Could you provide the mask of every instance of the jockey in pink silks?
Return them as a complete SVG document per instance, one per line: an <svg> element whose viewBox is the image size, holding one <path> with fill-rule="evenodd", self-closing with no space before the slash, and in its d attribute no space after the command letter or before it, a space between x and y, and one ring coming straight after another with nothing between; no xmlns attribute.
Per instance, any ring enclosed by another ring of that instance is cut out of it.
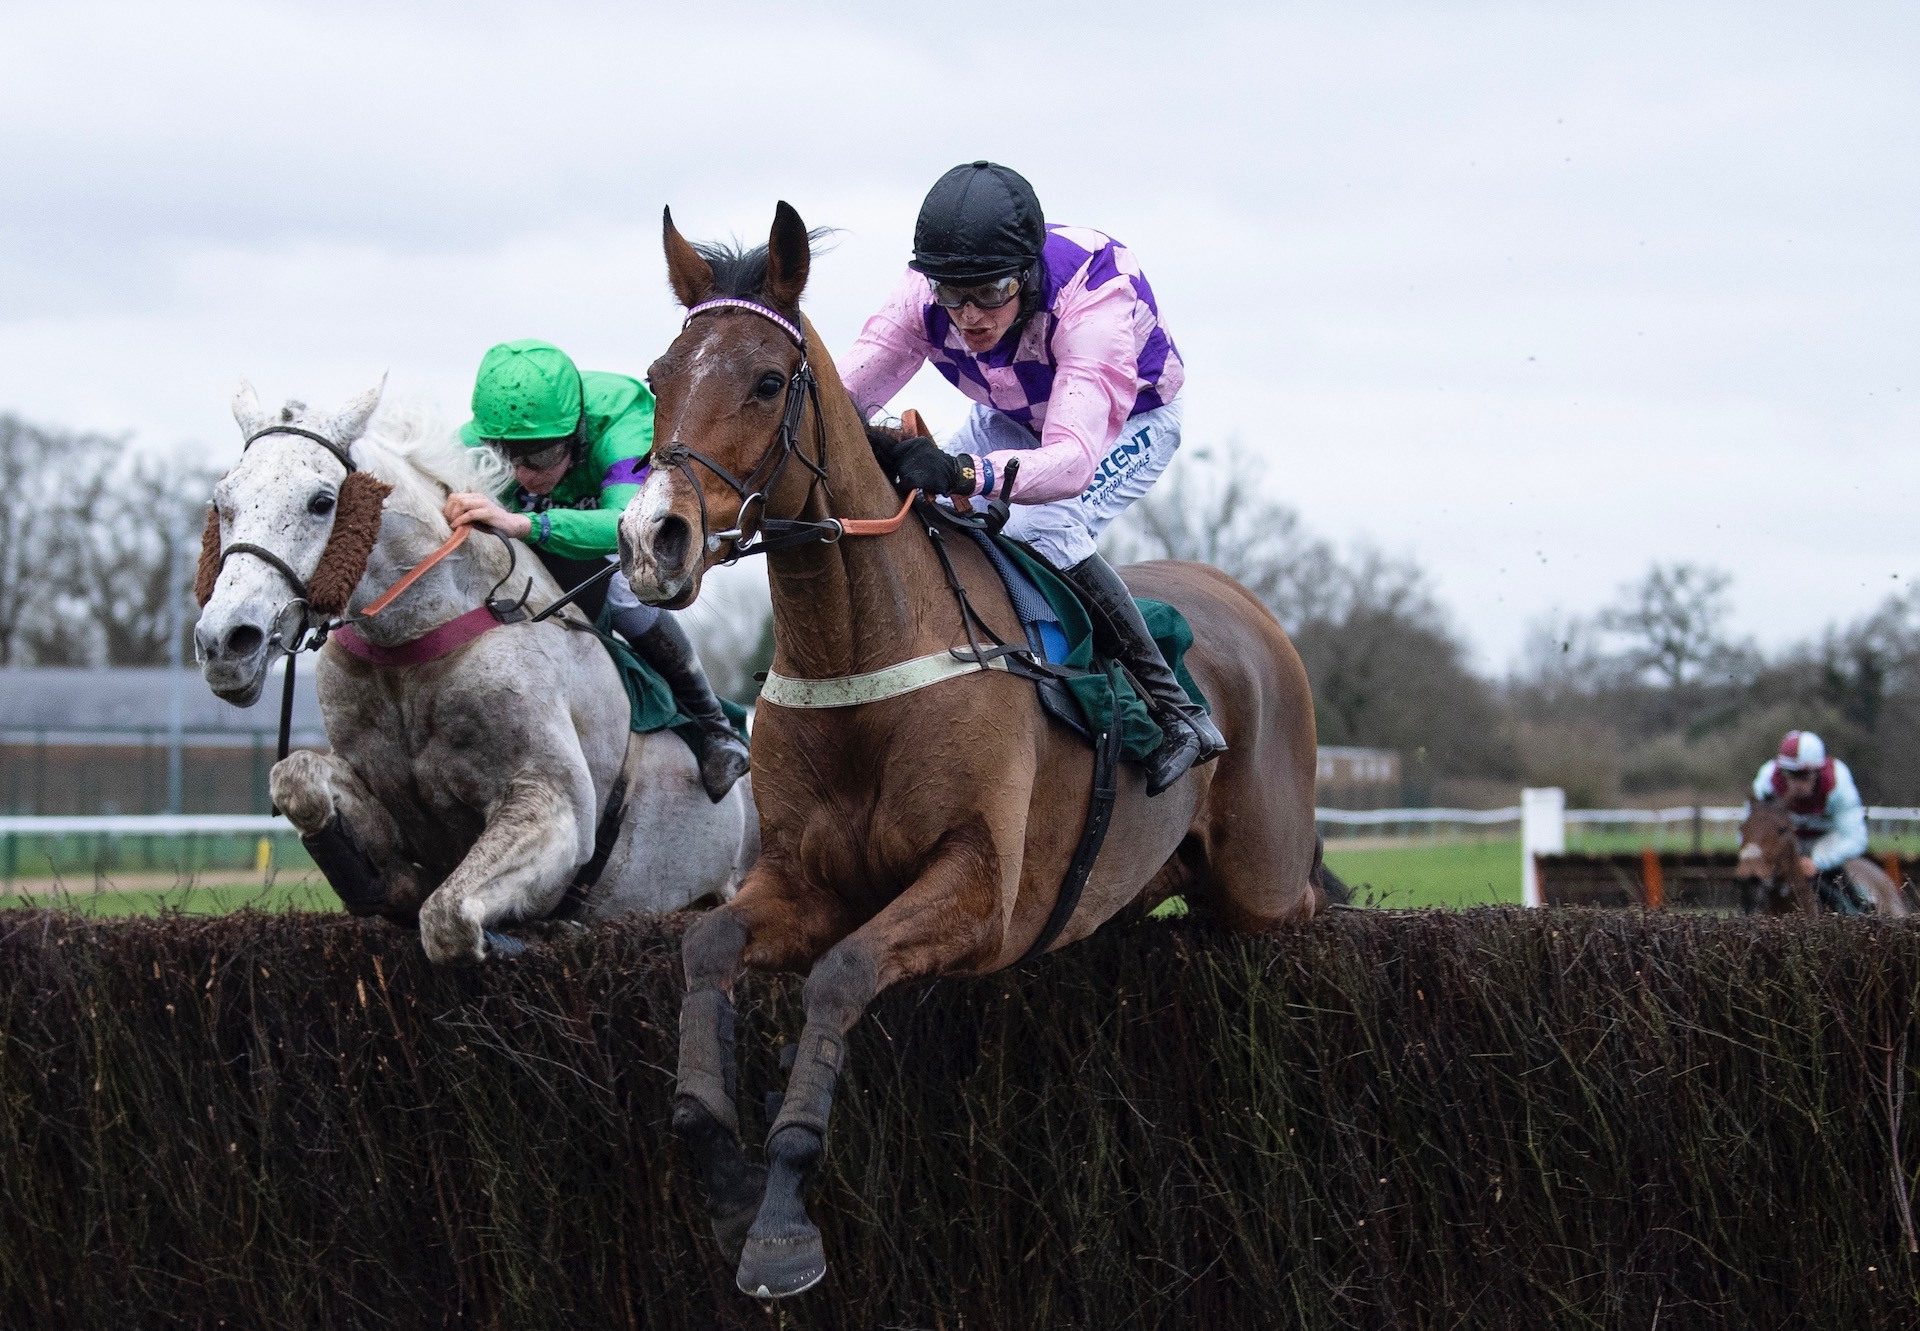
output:
<svg viewBox="0 0 1920 1331"><path fill-rule="evenodd" d="M1091 228L1047 224L1029 182L1005 166L978 161L952 169L933 186L919 213L909 271L839 364L843 380L864 418L883 408L927 361L975 403L968 420L943 448L926 438L906 440L881 457L898 486L933 494L1002 497L1014 506L1005 533L1026 542L1071 580L1091 609L1102 649L1118 657L1137 681L1165 740L1147 762L1148 792L1158 795L1192 767L1224 753L1226 742L1206 712L1192 703L1169 668L1124 583L1096 549L1099 532L1150 488L1170 463L1180 443L1184 368L1143 271L1125 245ZM1015 494L1004 491L1008 463L1019 462Z"/></svg>

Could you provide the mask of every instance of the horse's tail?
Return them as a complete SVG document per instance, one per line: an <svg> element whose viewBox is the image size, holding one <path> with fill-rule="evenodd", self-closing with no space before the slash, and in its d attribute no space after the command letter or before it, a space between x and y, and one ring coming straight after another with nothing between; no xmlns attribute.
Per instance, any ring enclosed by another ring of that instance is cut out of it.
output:
<svg viewBox="0 0 1920 1331"><path fill-rule="evenodd" d="M1309 879L1326 897L1328 904L1340 906L1353 906L1353 895L1351 889L1325 864L1323 839L1316 835L1315 857Z"/></svg>

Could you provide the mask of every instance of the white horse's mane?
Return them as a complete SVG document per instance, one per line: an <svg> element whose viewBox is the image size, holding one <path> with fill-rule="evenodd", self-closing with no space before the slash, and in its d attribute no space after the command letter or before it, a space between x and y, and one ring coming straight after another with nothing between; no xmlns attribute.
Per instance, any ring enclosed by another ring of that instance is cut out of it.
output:
<svg viewBox="0 0 1920 1331"><path fill-rule="evenodd" d="M356 462L395 488L387 503L417 516L438 515L449 492L470 491L497 497L512 478L506 462L491 448L467 446L441 413L415 404L382 405L363 435L350 446Z"/></svg>

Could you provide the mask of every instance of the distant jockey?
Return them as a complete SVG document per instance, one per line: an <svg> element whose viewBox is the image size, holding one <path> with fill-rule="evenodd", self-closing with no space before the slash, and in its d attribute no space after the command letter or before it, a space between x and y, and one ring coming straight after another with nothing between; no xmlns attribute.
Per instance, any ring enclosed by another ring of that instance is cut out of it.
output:
<svg viewBox="0 0 1920 1331"><path fill-rule="evenodd" d="M1867 813L1850 770L1844 762L1828 755L1821 737L1810 731L1790 731L1783 737L1778 755L1761 766L1752 785L1753 801L1773 799L1786 805L1801 847L1801 871L1817 883L1839 891L1841 898L1862 914L1871 908L1866 892L1845 872L1846 862L1868 851Z"/></svg>
<svg viewBox="0 0 1920 1331"><path fill-rule="evenodd" d="M1167 467L1180 443L1184 368L1143 271L1125 245L1091 228L1047 224L1030 183L1007 167L979 160L947 172L928 193L917 218L910 269L838 366L863 418L888 404L926 361L977 405L944 450L928 438L907 439L881 458L898 485L936 495L1001 496L1016 506L1005 533L1027 542L1068 577L1093 609L1104 649L1117 655L1140 683L1165 740L1148 761L1148 792L1157 795L1192 767L1224 753L1227 743L1205 711L1192 704L1159 651L1126 586L1097 550L1096 537L1116 516L1145 494ZM1020 463L1013 495L1003 489L1009 465Z"/></svg>
<svg viewBox="0 0 1920 1331"><path fill-rule="evenodd" d="M532 339L494 345L481 361L472 398L473 419L460 432L469 447L494 447L512 467L513 483L498 497L466 492L448 496L445 515L454 526L480 524L529 544L566 591L606 568L616 554L618 517L647 475L653 438L653 396L644 384L625 375L580 370L558 346ZM616 628L671 687L679 711L697 723L701 738L699 773L709 797L717 803L748 768L748 754L710 687L693 646L670 614L639 602L624 579L614 575L604 596Z"/></svg>

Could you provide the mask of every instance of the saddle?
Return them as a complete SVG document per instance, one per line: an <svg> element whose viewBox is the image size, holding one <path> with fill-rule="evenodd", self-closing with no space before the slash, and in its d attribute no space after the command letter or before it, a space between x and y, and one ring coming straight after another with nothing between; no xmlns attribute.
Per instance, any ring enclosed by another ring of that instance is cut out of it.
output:
<svg viewBox="0 0 1920 1331"><path fill-rule="evenodd" d="M1109 727L1117 701L1122 759L1141 763L1161 745L1162 733L1133 686L1114 662L1097 650L1091 618L1071 584L1030 547L1003 534L968 528L965 533L982 548L1004 587L1026 634L1027 646L1037 659L1060 670L1059 674L1040 674L1035 680L1041 705L1048 715L1090 743ZM1183 613L1171 604L1149 598L1135 598L1141 613L1177 679L1195 704L1207 709L1207 701L1183 659L1193 642L1192 630Z"/></svg>
<svg viewBox="0 0 1920 1331"><path fill-rule="evenodd" d="M923 513L940 522L930 524L938 551L942 535L955 534L978 545L997 575L1022 626L1025 650L1041 668L1013 670L1034 682L1044 712L1092 746L1113 727L1122 759L1140 764L1161 745L1163 733L1118 663L1096 650L1092 618L1072 584L1032 548L1002 532L1008 510L1004 500L994 500L985 514L976 512L967 498L953 497L951 505L922 500ZM1135 600L1166 661L1193 702L1205 711L1210 705L1183 662L1194 636L1186 617L1173 605L1146 597ZM899 428L868 425L868 436L880 447L929 432L918 412L908 409ZM943 550L941 556L956 594L966 607L965 593ZM1017 462L1009 467L1007 487L1015 485ZM996 644L991 654L1007 655L1006 645Z"/></svg>

